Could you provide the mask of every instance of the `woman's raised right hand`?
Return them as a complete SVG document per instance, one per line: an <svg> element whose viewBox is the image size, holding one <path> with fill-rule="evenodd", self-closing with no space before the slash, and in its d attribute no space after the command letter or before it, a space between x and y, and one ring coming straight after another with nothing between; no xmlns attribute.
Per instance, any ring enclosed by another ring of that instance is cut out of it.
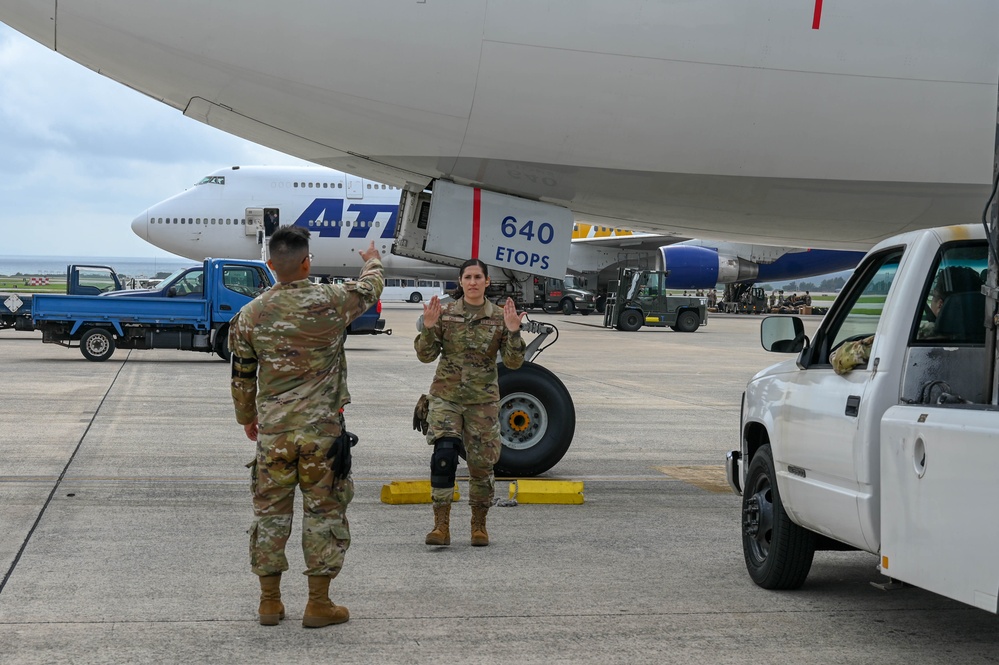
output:
<svg viewBox="0 0 999 665"><path fill-rule="evenodd" d="M439 299L436 295L431 298L429 302L423 305L423 324L425 328L431 328L435 326L439 319L441 314L441 304Z"/></svg>

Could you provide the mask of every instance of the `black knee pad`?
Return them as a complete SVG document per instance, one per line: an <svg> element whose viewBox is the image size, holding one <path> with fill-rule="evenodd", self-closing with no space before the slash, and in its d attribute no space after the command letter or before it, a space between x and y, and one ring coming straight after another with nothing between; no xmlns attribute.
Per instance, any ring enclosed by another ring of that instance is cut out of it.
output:
<svg viewBox="0 0 999 665"><path fill-rule="evenodd" d="M461 446L461 440L454 437L443 437L434 442L434 451L431 461L431 487L436 488L454 488L455 479L459 456L459 450Z"/></svg>

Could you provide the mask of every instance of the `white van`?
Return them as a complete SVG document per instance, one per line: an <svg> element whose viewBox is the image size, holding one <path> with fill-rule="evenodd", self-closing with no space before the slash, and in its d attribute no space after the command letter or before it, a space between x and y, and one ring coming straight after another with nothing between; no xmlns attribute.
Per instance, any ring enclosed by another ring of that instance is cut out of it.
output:
<svg viewBox="0 0 999 665"><path fill-rule="evenodd" d="M413 303L418 303L428 301L434 296L443 297L445 284L443 281L389 278L385 280L385 286L381 297L381 301L405 301Z"/></svg>

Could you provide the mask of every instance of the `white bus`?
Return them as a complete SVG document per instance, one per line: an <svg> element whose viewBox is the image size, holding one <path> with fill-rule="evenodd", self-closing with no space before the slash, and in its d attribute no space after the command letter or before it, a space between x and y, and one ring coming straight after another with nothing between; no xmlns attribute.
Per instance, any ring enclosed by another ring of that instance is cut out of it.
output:
<svg viewBox="0 0 999 665"><path fill-rule="evenodd" d="M404 301L415 303L428 301L434 296L443 297L445 290L445 282L436 280L424 280L389 278L385 280L385 286L381 297L381 301Z"/></svg>

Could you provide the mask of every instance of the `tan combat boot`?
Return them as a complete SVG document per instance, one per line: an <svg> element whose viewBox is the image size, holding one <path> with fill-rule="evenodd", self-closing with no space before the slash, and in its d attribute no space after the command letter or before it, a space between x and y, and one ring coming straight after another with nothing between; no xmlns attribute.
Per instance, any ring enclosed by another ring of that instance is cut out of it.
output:
<svg viewBox="0 0 999 665"><path fill-rule="evenodd" d="M450 544L449 521L450 516L451 504L433 505L435 524L433 530L427 534L425 541L426 545L446 546Z"/></svg>
<svg viewBox="0 0 999 665"><path fill-rule="evenodd" d="M303 627L309 628L324 627L330 625L344 623L349 619L349 610L345 607L336 605L331 602L328 596L329 587L331 579L329 576L308 576L309 598L306 606L303 618Z"/></svg>
<svg viewBox="0 0 999 665"><path fill-rule="evenodd" d="M260 625L277 625L281 619L285 618L285 609L281 600L280 591L281 573L259 577L261 591L258 612Z"/></svg>
<svg viewBox="0 0 999 665"><path fill-rule="evenodd" d="M486 527L486 515L488 511L488 507L472 506L471 529L471 546L489 546L489 539Z"/></svg>

